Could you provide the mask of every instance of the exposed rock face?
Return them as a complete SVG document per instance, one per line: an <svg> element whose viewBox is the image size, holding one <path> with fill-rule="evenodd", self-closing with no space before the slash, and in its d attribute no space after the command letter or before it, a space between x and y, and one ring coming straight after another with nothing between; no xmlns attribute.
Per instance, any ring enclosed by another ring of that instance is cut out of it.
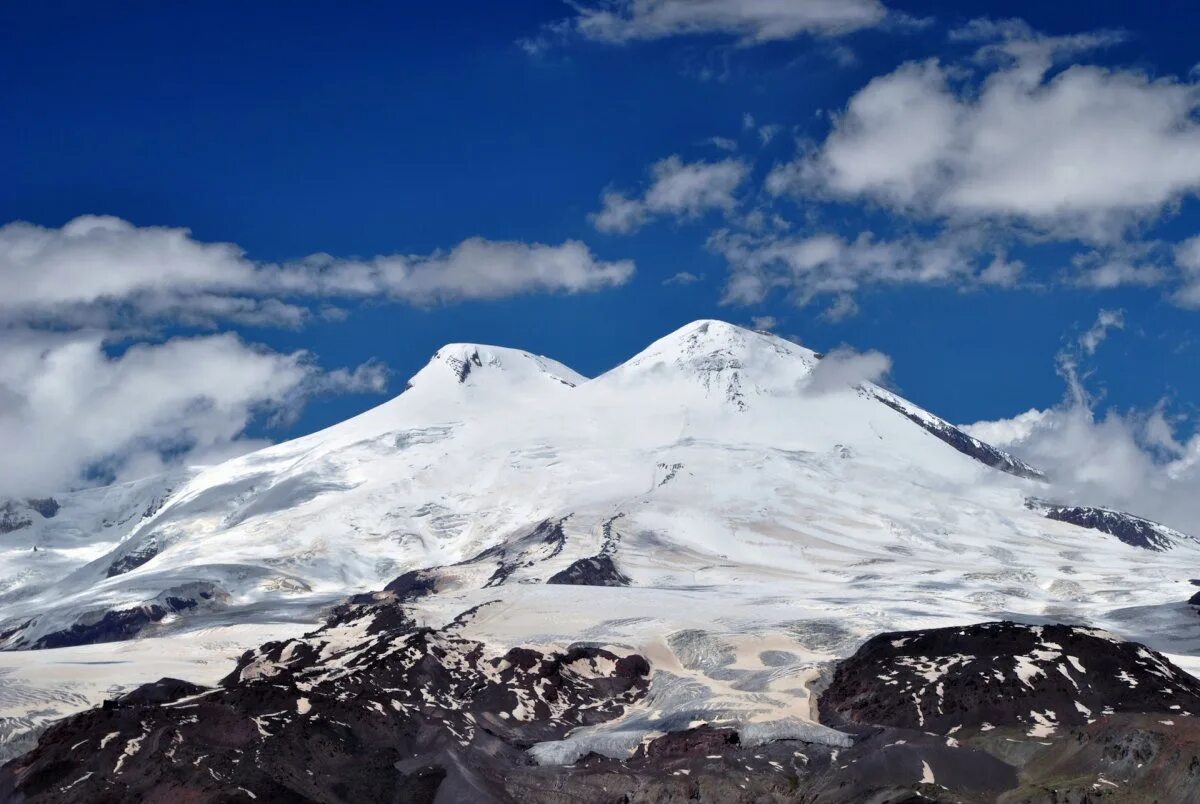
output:
<svg viewBox="0 0 1200 804"><path fill-rule="evenodd" d="M168 589L153 599L137 605L124 608L95 610L81 615L69 627L47 632L36 628L37 617L0 629L0 649L46 649L120 641L134 637L147 628L162 621L170 615L182 614L201 607L218 604L227 595L213 584L205 582L193 582Z"/></svg>
<svg viewBox="0 0 1200 804"><path fill-rule="evenodd" d="M819 703L823 721L848 729L855 738L840 746L790 740L744 741L736 728L701 725L648 740L624 760L589 754L571 766L535 765L526 749L538 742L561 739L573 728L613 720L647 693L649 666L643 658L584 645L550 653L518 647L500 655L456 633L472 610L441 630L416 628L399 599L421 588L421 574L402 576L395 589L357 597L337 610L326 626L300 639L269 643L244 655L219 687L208 689L166 678L50 727L35 750L0 769L0 799L29 801L289 801L658 802L1039 802L1145 802L1144 791L1155 790L1159 801L1192 801L1200 794L1200 729L1190 712L1200 707L1200 683L1151 651L1091 629L994 623L877 636L840 664Z"/></svg>
<svg viewBox="0 0 1200 804"><path fill-rule="evenodd" d="M107 577L114 577L130 571L148 562L156 556L160 550L159 540L155 533L142 539L113 561L108 568Z"/></svg>
<svg viewBox="0 0 1200 804"><path fill-rule="evenodd" d="M1002 622L881 635L869 640L850 658L839 664L832 682L819 701L823 720L832 724L871 724L942 734L1014 726L1035 737L1049 736L1062 728L1084 726L1102 716L1117 713L1158 713L1185 716L1200 712L1200 681L1171 664L1166 658L1136 643L1123 642L1101 631L1062 625L1031 626Z"/></svg>
<svg viewBox="0 0 1200 804"><path fill-rule="evenodd" d="M0 769L0 798L42 801L159 800L223 800L234 797L272 801L352 801L513 800L504 793L506 769L532 763L523 750L538 741L561 738L569 729L610 720L645 693L649 668L644 659L583 645L555 654L519 648L495 656L480 643L457 637L454 625L439 631L416 628L389 592L378 602L348 604L323 628L301 639L266 645L243 656L234 672L213 690L166 679L53 726L42 736L38 749Z"/></svg>
<svg viewBox="0 0 1200 804"><path fill-rule="evenodd" d="M630 586L630 580L618 570L611 556L606 554L576 560L570 566L547 579L546 584L604 586Z"/></svg>
<svg viewBox="0 0 1200 804"><path fill-rule="evenodd" d="M479 367L483 365L477 349L461 356L450 354L443 356L439 353L434 357L440 357L452 371L460 384L464 383L474 367Z"/></svg>
<svg viewBox="0 0 1200 804"><path fill-rule="evenodd" d="M1047 518L1095 530L1114 536L1123 542L1132 546L1158 551L1168 550L1190 537L1180 532L1155 522L1126 513L1102 508L1079 506L1061 506L1039 500L1029 500L1026 507L1042 512Z"/></svg>
<svg viewBox="0 0 1200 804"><path fill-rule="evenodd" d="M45 519L52 519L60 509L59 502L52 497L36 499L27 499L23 501L16 501L10 500L0 504L0 535L12 532L26 528L33 524L34 520L31 514L35 513Z"/></svg>
<svg viewBox="0 0 1200 804"><path fill-rule="evenodd" d="M457 566L494 563L495 570L483 586L489 587L503 585L514 572L523 567L530 567L553 558L562 552L566 539L563 525L570 516L557 520L545 520L534 527L530 533L508 544L497 545L482 552Z"/></svg>
<svg viewBox="0 0 1200 804"><path fill-rule="evenodd" d="M50 519L56 516L61 507L58 501L52 497L31 499L26 500L27 505L45 519Z"/></svg>
<svg viewBox="0 0 1200 804"><path fill-rule="evenodd" d="M0 505L0 535L13 532L30 526L33 521L17 504L10 501Z"/></svg>
<svg viewBox="0 0 1200 804"><path fill-rule="evenodd" d="M1044 474L1040 471L1015 457L973 437L941 419L913 406L896 396L882 392L874 392L874 397L880 402L896 411L954 449L986 465L1015 476L1030 479L1044 479Z"/></svg>

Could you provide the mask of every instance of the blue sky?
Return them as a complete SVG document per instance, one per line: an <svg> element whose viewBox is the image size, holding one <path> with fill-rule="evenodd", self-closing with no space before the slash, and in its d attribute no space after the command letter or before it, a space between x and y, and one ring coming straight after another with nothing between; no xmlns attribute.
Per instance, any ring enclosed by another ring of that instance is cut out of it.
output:
<svg viewBox="0 0 1200 804"><path fill-rule="evenodd" d="M1053 407L1065 397L1061 355L1076 355L1095 415L1166 410L1182 450L1200 389L1194 309L1182 244L1200 232L1200 152L1192 78L1199 7L1185 3L1091 3L1085 15L1066 4L847 0L853 19L762 19L753 0L711 0L709 17L676 1L346 4L329 2L161 4L74 2L6 5L0 12L0 91L7 122L0 130L0 224L28 222L0 252L0 279L15 299L0 323L42 351L8 376L13 387L45 370L46 338L93 338L90 371L105 388L136 368L118 363L129 349L147 358L169 339L238 334L228 360L306 352L303 369L277 359L197 437L216 450L239 438L285 438L341 420L394 394L439 345L452 341L492 342L550 355L586 374L600 373L686 321L704 317L763 323L816 349L879 349L893 359L892 381L904 395L954 421L994 420ZM39 295L37 282L73 287L77 270L122 273L133 260L151 274L176 251L138 250L152 227L190 229L187 244L237 244L241 269L269 271L320 252L340 259L421 254L434 276L459 243L584 244L568 278L515 280L478 299L461 288L295 290L189 278L167 288L145 278L76 296ZM65 457L69 469L140 455L117 475L138 472L145 450L169 458L192 447L169 430L226 370L214 362L213 372L146 415L162 422L156 430L88 431L93 449ZM92 264L74 248L37 263L22 244L59 248L64 225L81 215L115 216L130 229L101 241ZM1100 137L1084 175L1029 180L1030 161L988 150L996 140L1085 153ZM1080 106L1079 117L1044 108L1033 133L1014 117L1077 65L1100 68L1100 78L1045 102ZM855 124L851 106L871 82L897 94L906 75L914 92L882 120L878 106ZM1078 344L1102 310L1121 311L1123 324L1091 351ZM294 307L281 315L228 314L231 299L260 306L270 297ZM838 253L815 269L778 258L818 245ZM989 100L987 84L1013 81L1022 68L1035 69L1034 84ZM1130 123L1104 104L1124 90L1147 110ZM655 178L720 165L730 172L686 174L702 185L657 188ZM894 153L944 134L955 156ZM604 224L605 192L631 203L632 219ZM1159 152L1177 168L1154 174ZM1057 193L1065 200L1052 209L1038 201ZM14 413L9 427L31 429Z"/></svg>

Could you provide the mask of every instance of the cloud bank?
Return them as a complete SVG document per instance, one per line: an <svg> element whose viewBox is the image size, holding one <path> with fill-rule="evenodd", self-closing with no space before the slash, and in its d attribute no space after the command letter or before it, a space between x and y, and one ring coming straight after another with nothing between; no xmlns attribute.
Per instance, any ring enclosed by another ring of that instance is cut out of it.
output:
<svg viewBox="0 0 1200 804"><path fill-rule="evenodd" d="M198 323L225 320L244 323L298 325L312 314L305 304L317 300L379 298L419 305L500 298L533 293L578 293L619 286L633 276L632 261L600 261L578 240L555 245L469 238L448 251L424 255L382 255L360 260L318 254L281 264L253 261L235 244L200 242L184 228L140 227L111 216L82 216L57 229L17 222L0 227L0 274L6 291L0 298L0 321L48 321L97 326L119 319L164 319Z"/></svg>
<svg viewBox="0 0 1200 804"><path fill-rule="evenodd" d="M1131 224L1157 215L1179 199L1200 189L1200 124L1196 117L1200 96L1195 85L1134 70L1075 64L1057 72L1051 70L1056 60L1117 41L1113 34L1095 34L1055 38L1040 36L1021 24L976 22L958 38L999 39L976 54L983 76L962 81L960 69L935 60L906 63L892 73L876 78L852 97L827 138L815 152L776 170L771 183L776 192L797 188L823 191L839 197L870 200L909 214L949 218L1006 218L1050 232L1104 241Z"/></svg>
<svg viewBox="0 0 1200 804"><path fill-rule="evenodd" d="M22 459L0 466L0 498L51 494L81 485L139 476L175 465L213 461L265 444L244 435L253 422L287 422L314 396L341 393L382 393L387 388L387 367L373 359L358 366L324 370L309 351L280 352L211 330L224 326L300 327L315 316L341 316L337 303L370 298L419 305L495 299L530 293L580 293L622 285L635 271L630 261L601 261L578 240L555 245L469 238L448 250L422 255L383 255L358 260L319 254L286 263L256 262L235 244L200 242L185 228L137 226L114 217L88 215L56 228L17 222L0 227L0 429L0 444Z"/></svg>
<svg viewBox="0 0 1200 804"><path fill-rule="evenodd" d="M1125 510L1200 536L1200 432L1181 437L1178 432L1183 420L1171 416L1164 400L1150 410L1097 412L1097 398L1085 387L1086 375L1081 372L1081 361L1093 355L1110 334L1125 325L1121 311L1101 310L1095 323L1056 358L1067 390L1061 403L1048 409L1032 409L1011 418L968 425L964 429L976 437L1015 454L1045 471L1053 487L1049 495L1066 504L1088 504Z"/></svg>
<svg viewBox="0 0 1200 804"><path fill-rule="evenodd" d="M162 343L138 343L113 356L100 332L53 333L19 329L0 332L0 442L14 459L0 462L0 497L31 496L65 490L78 484L141 476L174 464L211 461L260 446L264 443L240 438L255 416L289 418L315 393L380 392L386 387L386 371L376 363L324 373L306 351L284 354L249 344L232 334L172 338Z"/></svg>

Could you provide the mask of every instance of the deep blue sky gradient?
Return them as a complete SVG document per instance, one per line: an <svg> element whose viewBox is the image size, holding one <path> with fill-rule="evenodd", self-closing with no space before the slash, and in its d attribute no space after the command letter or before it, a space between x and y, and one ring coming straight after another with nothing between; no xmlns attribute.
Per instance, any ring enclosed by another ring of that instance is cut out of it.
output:
<svg viewBox="0 0 1200 804"><path fill-rule="evenodd" d="M829 44L810 38L740 50L721 37L687 38L617 47L579 42L532 59L515 42L571 10L558 1L498 3L210 3L91 2L7 3L0 7L0 223L21 219L55 227L82 213L112 214L142 225L187 226L199 239L236 242L258 260L280 260L322 251L345 256L434 251L475 235L552 243L582 238L604 259L635 258L639 272L628 286L595 294L533 297L421 309L395 304L362 304L342 322L316 322L300 331L242 329L245 338L281 349L308 348L331 368L378 357L394 369L392 393L445 341L486 341L547 354L587 374L598 374L677 326L703 316L748 323L752 315L775 315L781 331L821 350L843 343L886 351L895 361L894 381L906 396L957 422L996 418L1055 403L1063 394L1053 355L1107 306L1126 309L1128 324L1096 356L1094 387L1105 387L1107 405L1148 407L1166 393L1183 405L1200 397L1196 316L1163 302L1161 289L960 292L948 287L875 288L858 294L862 315L833 325L818 318L821 306L799 309L781 297L748 308L719 305L726 268L703 244L719 218L681 224L660 221L629 237L599 234L587 221L605 187L638 188L652 162L674 152L688 158L721 156L701 140L717 135L738 139L757 159L758 177L794 151L787 134L760 152L740 126L744 112L818 138L828 127L819 110L837 110L863 83L904 61L953 51L945 31L975 16L1021 17L1040 30L1062 34L1109 27L1128 30L1130 39L1094 58L1184 77L1199 59L1200 5L1173 0L1151 4L1131 2L1060 3L896 1L888 6L938 21L920 32L866 31L844 39L858 60L840 63ZM318 400L279 437L317 429L379 402L378 396ZM1200 233L1200 212L1188 203L1162 229L1178 238ZM1052 275L1062 266L1051 252L1024 255L1034 274ZM663 280L683 269L706 277L691 286L663 286ZM856 220L838 222L852 235Z"/></svg>

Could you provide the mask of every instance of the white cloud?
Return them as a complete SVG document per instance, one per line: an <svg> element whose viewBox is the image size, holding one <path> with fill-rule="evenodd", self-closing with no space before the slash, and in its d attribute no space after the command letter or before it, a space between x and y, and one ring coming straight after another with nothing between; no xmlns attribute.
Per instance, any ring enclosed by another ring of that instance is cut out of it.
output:
<svg viewBox="0 0 1200 804"><path fill-rule="evenodd" d="M860 311L857 301L850 294L840 294L834 298L834 301L820 314L823 319L832 323L837 323L857 316Z"/></svg>
<svg viewBox="0 0 1200 804"><path fill-rule="evenodd" d="M832 294L840 297L830 317L845 317L857 310L849 296L860 287L881 284L947 284L983 281L977 263L986 252L983 232L949 232L931 240L913 236L883 241L867 231L850 240L835 234L758 236L721 229L710 238L709 247L723 256L732 268L724 296L725 303L746 304L762 301L773 289L783 290L802 306L820 295Z"/></svg>
<svg viewBox="0 0 1200 804"><path fill-rule="evenodd" d="M83 483L145 474L175 463L210 460L261 446L263 442L243 439L245 429L259 415L283 420L295 414L307 398L316 393L382 391L387 371L377 362L324 374L305 351L284 354L248 344L231 334L175 338L162 343L139 343L114 354L103 333L88 331L69 333L11 329L0 332L0 442L15 460L0 462L0 498L53 493Z"/></svg>
<svg viewBox="0 0 1200 804"><path fill-rule="evenodd" d="M1042 425L1051 414L1049 410L1031 409L1010 419L977 422L963 427L969 434L994 446L1005 448L1009 448L1030 438L1033 432Z"/></svg>
<svg viewBox="0 0 1200 804"><path fill-rule="evenodd" d="M322 257L310 258L301 268L316 269L316 286L329 295L373 295L380 292L391 298L418 304L493 299L538 292L578 293L620 286L634 274L632 261L605 262L597 260L585 244L578 241L567 241L557 246L516 242L500 242L471 237L449 251L425 256L383 256L365 262Z"/></svg>
<svg viewBox="0 0 1200 804"><path fill-rule="evenodd" d="M227 334L161 339L160 328L210 328L222 323L298 327L315 315L331 321L346 314L329 301L366 298L421 304L492 299L533 292L584 292L623 284L635 271L631 261L599 261L582 242L568 241L560 245L468 239L451 249L426 255L387 255L364 259L344 259L321 254L282 264L253 261L236 244L198 242L186 228L138 227L111 216L82 216L57 229L16 222L0 228L0 444L23 460L0 467L0 497L60 491L77 483L135 476L180 461L203 461L260 446L243 435L252 421L286 419L314 395L346 392L379 393L386 389L387 368L377 361L325 372L308 352L279 353Z"/></svg>
<svg viewBox="0 0 1200 804"><path fill-rule="evenodd" d="M605 2L580 3L574 24L579 33L590 39L614 43L701 34L723 34L735 37L744 45L790 39L803 35L835 36L884 23L888 11L879 0L609 0Z"/></svg>
<svg viewBox="0 0 1200 804"><path fill-rule="evenodd" d="M981 67L982 74L934 60L909 63L872 81L852 98L825 141L814 151L776 169L768 182L773 191L823 192L836 197L872 200L909 214L936 218L1008 220L1046 232L1110 241L1134 223L1156 217L1180 199L1200 189L1200 124L1195 117L1200 99L1197 86L1172 78L1156 79L1139 71L1076 64L1058 72L1050 70L1055 60L1115 40L1107 34L1057 38L1040 37L1018 23L976 23L961 38L999 37L999 42L982 48L973 67Z"/></svg>
<svg viewBox="0 0 1200 804"><path fill-rule="evenodd" d="M1200 435L1194 435L1181 442L1159 406L1149 412L1110 412L1099 416L1091 405L1069 398L1058 406L1043 410L1033 409L1008 420L978 423L964 428L972 435L1014 453L1048 473L1053 489L1046 495L1066 504L1086 504L1114 508L1158 520L1187 532L1197 532L1196 522L1200 520Z"/></svg>
<svg viewBox="0 0 1200 804"><path fill-rule="evenodd" d="M1176 265L1182 273L1182 284L1172 297L1175 303L1182 307L1200 309L1200 235L1188 239L1179 244L1175 250L1174 260Z"/></svg>
<svg viewBox="0 0 1200 804"><path fill-rule="evenodd" d="M1169 280L1168 268L1169 260L1160 254L1161 244L1154 242L1122 241L1096 249L1080 252L1072 257L1071 262L1074 270L1073 283L1083 287L1105 290L1126 286L1154 286Z"/></svg>
<svg viewBox="0 0 1200 804"><path fill-rule="evenodd" d="M663 281L662 284L667 286L676 285L689 285L704 280L703 274L699 275L686 271L681 271Z"/></svg>
<svg viewBox="0 0 1200 804"><path fill-rule="evenodd" d="M196 326L220 320L246 323L297 326L309 317L306 300L338 298L384 298L416 304L495 298L537 292L583 292L621 285L635 271L631 261L599 261L582 242L568 241L558 246L469 238L448 251L419 256L388 255L362 260L319 254L282 265L253 261L235 244L200 242L183 228L142 227L108 216L82 216L57 229L16 222L0 227L0 321L104 326L110 323L162 319Z"/></svg>
<svg viewBox="0 0 1200 804"><path fill-rule="evenodd" d="M1101 310L1094 325L1080 335L1072 348L1063 350L1055 359L1067 389L1061 403L1046 409L1032 409L1008 419L975 423L962 428L972 435L998 447L1010 451L1046 472L1052 488L1042 494L1064 503L1110 507L1155 519L1188 532L1197 532L1196 522L1200 519L1200 432L1181 438L1177 433L1180 422L1169 416L1163 401L1150 410L1096 412L1096 396L1084 386L1088 375L1081 370L1081 362L1094 354L1112 330L1125 326L1122 311Z"/></svg>
<svg viewBox="0 0 1200 804"><path fill-rule="evenodd" d="M762 145L767 145L783 130L783 126L778 124L770 124L762 126L758 130L759 139Z"/></svg>
<svg viewBox="0 0 1200 804"><path fill-rule="evenodd" d="M889 356L877 351L858 352L848 347L840 347L825 355L808 375L800 381L799 388L803 393L811 395L822 395L849 390L867 382L883 382L891 369L893 364Z"/></svg>
<svg viewBox="0 0 1200 804"><path fill-rule="evenodd" d="M1014 287L1020 282L1024 274L1025 264L1019 260L1008 260L1005 254L1001 253L995 255L990 263L979 274L978 279L982 284L1000 287Z"/></svg>
<svg viewBox="0 0 1200 804"><path fill-rule="evenodd" d="M375 358L352 369L340 368L328 372L317 374L309 384L309 390L316 392L357 393L379 394L386 390L390 372L385 364Z"/></svg>
<svg viewBox="0 0 1200 804"><path fill-rule="evenodd" d="M624 234L635 232L647 221L648 211L643 201L636 199L632 199L617 191L606 191L602 196L602 209L589 217L595 229L604 232Z"/></svg>
<svg viewBox="0 0 1200 804"><path fill-rule="evenodd" d="M774 330L778 325L777 317L766 315L764 316L756 316L752 317L751 326L754 330L761 331L769 331Z"/></svg>
<svg viewBox="0 0 1200 804"><path fill-rule="evenodd" d="M1096 350L1107 338L1111 329L1123 329L1125 325L1125 319L1123 310L1116 310L1102 309L1098 314L1096 321L1090 328L1081 335L1078 342L1083 352L1089 356L1095 354Z"/></svg>
<svg viewBox="0 0 1200 804"><path fill-rule="evenodd" d="M652 182L641 198L631 198L619 192L609 191L602 196L602 210L590 216L592 223L600 231L625 234L635 231L655 216L670 216L682 219L695 218L708 211L718 210L729 212L736 206L735 192L749 175L749 166L739 159L727 159L715 162L702 161L685 163L675 154L654 164L651 169Z"/></svg>
<svg viewBox="0 0 1200 804"><path fill-rule="evenodd" d="M712 136L702 142L727 152L734 152L738 150L738 145L736 141L730 138L719 136Z"/></svg>

